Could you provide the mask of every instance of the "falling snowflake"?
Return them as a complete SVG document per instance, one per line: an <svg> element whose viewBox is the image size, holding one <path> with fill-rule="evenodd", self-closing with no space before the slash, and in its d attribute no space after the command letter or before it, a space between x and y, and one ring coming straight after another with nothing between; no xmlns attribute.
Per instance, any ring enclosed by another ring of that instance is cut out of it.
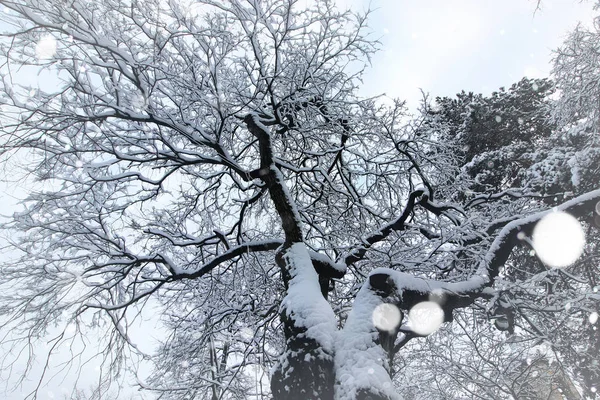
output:
<svg viewBox="0 0 600 400"><path fill-rule="evenodd" d="M400 325L401 319L401 312L394 304L384 303L377 306L373 312L372 318L374 326L378 329L382 331L393 331Z"/></svg>
<svg viewBox="0 0 600 400"><path fill-rule="evenodd" d="M597 312L592 312L589 316L589 320L590 324L595 324L598 320L599 315L598 314Z"/></svg>
<svg viewBox="0 0 600 400"><path fill-rule="evenodd" d="M566 267L574 263L582 254L585 243L585 235L579 222L574 217L567 213L563 212L551 212L544 217L536 224L533 234L533 246L536 253L542 262L554 268Z"/></svg>
<svg viewBox="0 0 600 400"><path fill-rule="evenodd" d="M426 301L417 304L410 309L408 317L411 329L416 333L420 335L428 335L434 332L440 328L444 320L444 313L441 307L436 302Z"/></svg>
<svg viewBox="0 0 600 400"><path fill-rule="evenodd" d="M35 49L37 58L40 60L46 60L51 58L55 55L57 48L57 44L56 40L51 36L43 36L37 44Z"/></svg>
<svg viewBox="0 0 600 400"><path fill-rule="evenodd" d="M502 117L498 115L495 117L495 121L498 123L500 123L502 121Z"/></svg>

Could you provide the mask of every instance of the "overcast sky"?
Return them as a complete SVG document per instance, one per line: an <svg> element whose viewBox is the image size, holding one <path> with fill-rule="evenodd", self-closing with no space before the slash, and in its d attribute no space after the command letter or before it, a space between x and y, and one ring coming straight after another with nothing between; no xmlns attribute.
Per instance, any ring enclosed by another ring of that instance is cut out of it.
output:
<svg viewBox="0 0 600 400"><path fill-rule="evenodd" d="M421 97L419 88L434 95L454 95L462 90L489 93L501 86L508 86L524 77L545 77L550 74L552 51L560 45L568 32L580 21L590 24L593 16L591 1L583 2L572 0L544 0L539 11L535 12L537 2L532 0L399 0L338 0L342 5L356 9L375 8L370 24L376 37L380 37L383 49L373 60L373 65L365 78L363 92L367 95L385 94L407 100L413 110Z"/></svg>
<svg viewBox="0 0 600 400"><path fill-rule="evenodd" d="M552 51L560 45L568 32L580 21L591 25L593 1L571 0L543 0L540 10L536 11L537 0L336 0L341 7L349 7L355 10L373 9L370 22L374 38L379 38L383 48L373 59L372 66L366 73L361 93L367 97L384 93L388 96L407 100L410 108L415 110L421 97L420 88L434 96L454 95L462 90L489 93L501 86L508 86L524 77L544 77L550 75ZM5 193L0 193L0 205L13 203L12 194L19 196L17 186L13 186Z"/></svg>
<svg viewBox="0 0 600 400"><path fill-rule="evenodd" d="M373 65L366 75L361 93L368 96L385 93L389 96L408 100L410 109L415 108L420 98L419 88L434 95L452 95L462 90L489 93L501 86L509 86L523 77L547 77L550 71L551 51L559 46L568 32L580 21L590 24L592 15L592 2L581 3L574 0L545 0L542 4L542 9L535 12L536 2L529 0L371 0L337 0L345 7L364 9L370 5L374 10L370 24L376 37L380 37L383 49L373 60ZM9 213L15 202L11 195L17 187L7 188L6 184L0 182L0 203L3 215ZM48 398L59 398L65 383L55 382L47 386Z"/></svg>

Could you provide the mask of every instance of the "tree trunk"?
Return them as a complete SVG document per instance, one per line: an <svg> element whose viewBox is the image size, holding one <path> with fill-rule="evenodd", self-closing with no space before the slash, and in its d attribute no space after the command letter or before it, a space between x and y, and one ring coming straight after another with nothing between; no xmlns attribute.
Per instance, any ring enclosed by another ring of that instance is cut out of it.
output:
<svg viewBox="0 0 600 400"><path fill-rule="evenodd" d="M380 334L372 324L372 313L375 306L382 303L382 294L377 292L367 280L362 291L363 295L358 297L353 312L348 319L349 329L337 332L337 320L330 305L325 298L328 281L323 273L320 279L303 240L301 220L294 201L289 194L282 174L274 161L270 132L256 114L248 114L244 120L250 132L259 140L260 168L250 175L263 180L268 188L271 199L280 218L285 235L285 243L276 255L276 262L280 269L286 292L280 307L280 316L284 331L285 349L271 377L271 391L275 400L355 400L363 399L386 400L393 399L393 387L386 367L387 363L386 353L380 344ZM340 351L342 357L338 358L335 354L336 339L349 341L350 347L342 345ZM365 363L358 372L351 364L356 361ZM367 374L366 378L352 375Z"/></svg>
<svg viewBox="0 0 600 400"><path fill-rule="evenodd" d="M274 400L334 400L334 380L333 334L335 330L335 317L330 306L321 294L318 276L311 263L305 246L302 242L283 246L275 259L281 269L287 291L280 310L280 317L283 324L286 344L284 352L271 378L271 389Z"/></svg>

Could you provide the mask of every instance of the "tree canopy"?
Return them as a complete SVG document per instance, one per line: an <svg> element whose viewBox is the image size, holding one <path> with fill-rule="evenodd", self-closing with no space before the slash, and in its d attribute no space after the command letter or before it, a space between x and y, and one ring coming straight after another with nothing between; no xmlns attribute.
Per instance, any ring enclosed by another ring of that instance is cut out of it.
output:
<svg viewBox="0 0 600 400"><path fill-rule="evenodd" d="M36 186L3 229L9 233L14 258L0 266L0 312L4 343L18 343L32 358L40 355L32 343L53 333L50 350L74 346L95 328L107 333L100 343L104 362L98 395L109 391L111 380L140 357L152 360L156 372L138 385L164 399L339 399L455 398L467 394L484 398L533 398L540 393L527 377L546 364L566 376L592 397L599 376L597 364L588 364L597 353L597 246L600 201L596 104L598 97L591 84L580 87L580 72L593 82L596 69L587 70L594 34L577 29L565 47L557 53L555 80L526 78L487 97L470 93L424 102L418 115L410 115L400 99L390 104L358 96L359 79L379 44L369 33L366 14L338 10L331 1L231 0L172 1L150 0L68 1L58 7L55 0L7 0L1 19L11 27L0 43L2 64L0 153L4 163L18 162ZM132 325L150 315L160 322L161 345L154 355L143 354L136 345ZM38 91L19 79L18 70L48 72L56 82ZM440 371L436 389L411 386ZM1 362L10 367L20 355L19 351ZM528 354L531 343L547 352ZM44 376L28 396L36 398Z"/></svg>

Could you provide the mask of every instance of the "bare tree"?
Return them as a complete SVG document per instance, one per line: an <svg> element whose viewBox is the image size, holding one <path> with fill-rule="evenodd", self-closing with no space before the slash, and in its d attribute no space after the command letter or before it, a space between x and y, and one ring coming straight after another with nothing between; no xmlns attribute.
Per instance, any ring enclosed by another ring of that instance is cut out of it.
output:
<svg viewBox="0 0 600 400"><path fill-rule="evenodd" d="M408 123L402 102L383 107L374 99L360 99L355 92L363 69L378 45L369 36L365 16L337 10L330 1L319 1L304 8L295 0L109 1L101 2L37 0L1 1L7 12L0 17L12 27L3 39L2 153L5 159L24 156L29 173L43 186L23 203L24 209L5 225L22 257L2 267L2 315L25 342L44 335L55 321L70 321L82 335L88 326L113 326L104 355L115 373L126 359L131 321L146 304L157 308L172 331L156 358L159 372L145 387L169 397L215 399L272 396L276 399L398 399L391 377L394 355L414 338L429 334L406 316L422 303L436 303L443 321L451 321L453 309L472 306L476 300L498 298L492 286L522 235L529 235L546 212L545 196L527 187L464 193L471 182L460 174L460 144L447 139L448 132ZM61 81L55 91L21 87L13 78L15 69L28 67L50 71ZM556 207L577 217L590 216L600 196L600 190L591 190ZM73 337L64 331L55 338L54 347L69 342ZM257 373L272 365L270 377ZM264 391L262 381L270 379L270 390Z"/></svg>

